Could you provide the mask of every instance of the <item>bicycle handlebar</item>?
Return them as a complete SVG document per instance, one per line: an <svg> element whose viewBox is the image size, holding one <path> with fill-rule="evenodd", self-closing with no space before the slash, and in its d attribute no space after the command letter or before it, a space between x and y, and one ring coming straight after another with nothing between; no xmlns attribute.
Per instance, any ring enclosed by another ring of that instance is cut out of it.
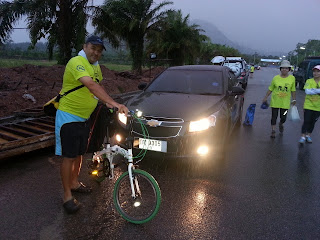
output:
<svg viewBox="0 0 320 240"><path fill-rule="evenodd" d="M134 110L130 110L129 108L129 111L127 115L127 117L132 117L136 116L136 114ZM109 112L112 113L118 112L119 109L116 107L112 107L114 108L109 108Z"/></svg>

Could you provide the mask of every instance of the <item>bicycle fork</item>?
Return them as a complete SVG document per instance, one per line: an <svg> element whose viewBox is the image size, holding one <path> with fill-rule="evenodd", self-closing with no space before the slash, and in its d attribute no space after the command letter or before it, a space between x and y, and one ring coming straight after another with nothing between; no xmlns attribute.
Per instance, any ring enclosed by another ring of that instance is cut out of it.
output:
<svg viewBox="0 0 320 240"><path fill-rule="evenodd" d="M137 178L134 177L133 171L134 169L132 149L130 147L127 151L123 149L119 146L114 144L111 148L109 144L107 147L100 151L95 153L94 158L95 159L100 157L101 155L106 154L107 158L110 163L110 174L109 178L112 179L114 176L113 170L114 172L113 157L114 155L119 154L123 156L128 159L128 172L131 190L131 195L133 199L137 199L137 195L141 196L141 192Z"/></svg>
<svg viewBox="0 0 320 240"><path fill-rule="evenodd" d="M132 149L128 149L128 170L129 178L132 194L132 198L135 199L137 198L135 188L137 191L137 193L140 197L141 195L141 193L139 185L137 178L133 175L133 170L135 169L133 164Z"/></svg>

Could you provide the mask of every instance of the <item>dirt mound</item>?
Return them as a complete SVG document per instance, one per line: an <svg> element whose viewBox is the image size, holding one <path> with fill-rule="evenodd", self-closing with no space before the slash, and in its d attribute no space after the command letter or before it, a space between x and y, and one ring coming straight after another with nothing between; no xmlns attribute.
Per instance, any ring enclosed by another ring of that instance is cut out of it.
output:
<svg viewBox="0 0 320 240"><path fill-rule="evenodd" d="M30 108L42 106L57 94L61 90L63 74L66 66L57 65L49 67L45 66L25 65L21 67L7 68L0 68L0 117L10 116L16 111L27 108ZM103 66L101 66L103 77L102 83L109 94L114 94L128 92L137 90L138 84L142 82L148 82L155 76L164 70L163 66L144 71L142 75L136 75L131 72L115 72Z"/></svg>

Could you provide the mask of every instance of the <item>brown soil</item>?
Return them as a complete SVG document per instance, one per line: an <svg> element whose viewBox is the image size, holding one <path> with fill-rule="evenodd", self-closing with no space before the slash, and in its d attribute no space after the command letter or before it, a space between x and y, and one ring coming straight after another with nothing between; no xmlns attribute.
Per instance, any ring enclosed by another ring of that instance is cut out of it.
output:
<svg viewBox="0 0 320 240"><path fill-rule="evenodd" d="M57 65L50 67L30 65L25 65L21 67L7 68L0 68L0 117L10 116L16 111L28 108L32 108L41 106L58 94L61 88L63 75L65 66ZM142 82L148 82L155 76L165 69L163 67L159 67L144 71L142 75L136 75L131 72L118 72L112 71L103 66L101 66L102 73L104 77L102 83L105 88L110 95L138 90L137 85Z"/></svg>

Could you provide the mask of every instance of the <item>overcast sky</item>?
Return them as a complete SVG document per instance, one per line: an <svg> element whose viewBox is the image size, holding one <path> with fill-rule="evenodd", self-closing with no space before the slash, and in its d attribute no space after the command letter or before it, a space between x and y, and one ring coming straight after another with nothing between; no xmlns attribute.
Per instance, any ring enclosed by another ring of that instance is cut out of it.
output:
<svg viewBox="0 0 320 240"><path fill-rule="evenodd" d="M181 9L184 16L190 13L190 19L201 19L212 23L232 41L256 50L287 52L294 50L298 42L305 43L310 39L315 39L320 40L320 28L319 24L320 20L320 0L170 0L174 3L169 7L177 10ZM18 42L29 41L27 32L24 30L16 30L12 36L13 42ZM101 4L104 0L94 0L94 4ZM163 2L163 0L154 0L155 3Z"/></svg>

